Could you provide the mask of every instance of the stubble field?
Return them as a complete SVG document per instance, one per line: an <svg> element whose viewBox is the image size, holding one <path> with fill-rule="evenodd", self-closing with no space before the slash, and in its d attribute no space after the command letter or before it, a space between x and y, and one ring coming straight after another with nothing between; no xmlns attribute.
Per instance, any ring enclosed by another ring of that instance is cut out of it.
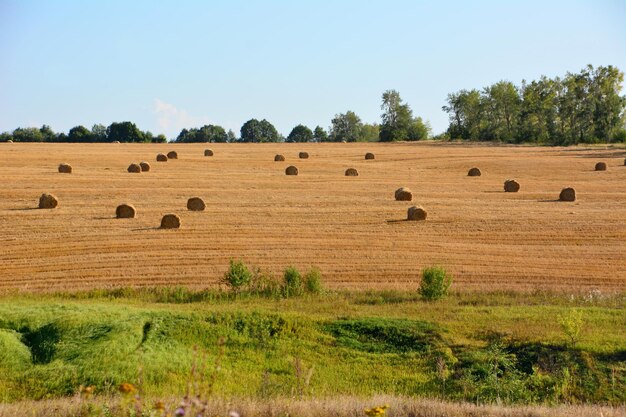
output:
<svg viewBox="0 0 626 417"><path fill-rule="evenodd" d="M312 265L319 267L329 288L414 289L420 269L433 264L444 265L454 276L456 289L484 291L503 290L525 291L544 290L578 292L596 289L605 292L623 291L626 285L626 152L623 147L579 147L565 148L494 146L440 143L389 144L0 144L0 291L63 291L122 286L182 285L200 288L217 284L234 257L278 275L289 264L305 269ZM417 204L429 212L426 222L405 222L407 207ZM42 192L55 193L61 204L54 210L35 209ZM139 212L136 219L115 219L115 207L123 202L133 204ZM162 214L177 213L183 223L179 230L159 230ZM188 197L201 196L208 206L203 213L186 210ZM556 201L562 187L574 186L578 199L572 203ZM394 201L394 191L403 185L413 190L413 202ZM129 163L150 161L152 171L139 174L126 173ZM504 193L503 182L510 177L522 184L519 193ZM177 150L180 159L156 163L156 153ZM63 161L73 165L73 174L59 174L56 167ZM597 161L606 161L609 170L596 173L594 166ZM287 165L298 166L299 176L285 176ZM482 177L467 177L468 168L480 167ZM359 171L359 177L346 177L343 172L351 166ZM309 151L309 160L298 159L298 151ZM273 162L277 152L286 156L286 162ZM374 152L376 160L364 161L365 152ZM202 156L207 147L216 152L212 158Z"/></svg>

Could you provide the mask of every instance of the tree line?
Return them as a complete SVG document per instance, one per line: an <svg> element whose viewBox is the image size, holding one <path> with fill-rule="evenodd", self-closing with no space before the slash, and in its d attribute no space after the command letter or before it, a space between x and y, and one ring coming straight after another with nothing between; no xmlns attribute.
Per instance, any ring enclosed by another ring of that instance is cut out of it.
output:
<svg viewBox="0 0 626 417"><path fill-rule="evenodd" d="M62 142L85 143L124 142L162 143L167 142L167 138L161 134L155 136L149 131L142 131L132 122L127 121L123 122L115 122L107 127L101 124L95 124L90 130L81 125L73 127L67 134L63 133L55 133L48 125L44 125L40 128L32 127L15 129L12 133L5 132L0 134L0 142L5 142L10 140L16 142Z"/></svg>
<svg viewBox="0 0 626 417"><path fill-rule="evenodd" d="M448 95L446 104L442 109L449 114L449 126L445 135L452 139L495 141L518 143L527 142L540 144L567 145L582 143L611 142L626 142L626 97L620 95L625 74L613 66L595 68L589 65L578 73L568 73L562 78L558 77L551 79L544 76L530 82L523 81L519 87L508 81L501 81L482 89L462 90Z"/></svg>

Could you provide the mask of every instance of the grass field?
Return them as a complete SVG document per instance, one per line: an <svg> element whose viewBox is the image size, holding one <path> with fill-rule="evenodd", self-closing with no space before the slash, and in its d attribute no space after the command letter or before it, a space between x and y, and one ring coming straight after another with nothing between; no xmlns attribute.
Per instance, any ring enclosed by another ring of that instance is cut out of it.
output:
<svg viewBox="0 0 626 417"><path fill-rule="evenodd" d="M454 274L456 290L492 290L584 292L595 288L603 293L624 291L626 280L626 149L622 147L581 147L565 148L492 146L440 143L396 144L200 144L196 145L96 144L0 144L0 247L0 291L58 291L123 286L184 285L195 289L216 284L226 269L229 258L240 258L277 275L287 265L319 267L331 289L410 289L422 267L440 263ZM60 207L54 210L33 210L42 191L54 193L60 200ZM182 216L181 230L158 230L161 215L172 212ZM407 208L416 203L429 211L426 222L405 222ZM115 220L115 206L127 202L138 208L137 219ZM563 187L574 186L579 196L574 204L554 201ZM393 201L393 191L403 185L413 189L414 203ZM208 207L204 212L187 212L186 200L193 196L203 197ZM126 173L128 164L145 160L151 162L152 171L139 174ZM503 193L503 182L512 177L521 183L520 193ZM180 159L156 163L156 153L177 150ZM292 163L300 169L299 177L284 176L284 168ZM63 161L72 164L73 174L59 174L56 167ZM475 166L483 171L482 177L467 178L468 169ZM594 172L596 161L606 161L608 172ZM344 177L344 171L351 166L359 170L359 177ZM296 158L301 149L311 153L308 161ZM204 148L213 148L215 157L203 157ZM286 162L273 162L276 153L285 154ZM374 161L364 161L364 153L375 152Z"/></svg>

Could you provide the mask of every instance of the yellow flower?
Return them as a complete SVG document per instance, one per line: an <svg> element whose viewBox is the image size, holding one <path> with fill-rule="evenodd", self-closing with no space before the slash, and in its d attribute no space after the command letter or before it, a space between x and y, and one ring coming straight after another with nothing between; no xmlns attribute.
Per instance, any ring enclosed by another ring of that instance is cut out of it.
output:
<svg viewBox="0 0 626 417"><path fill-rule="evenodd" d="M119 391L124 394L131 394L135 392L136 392L136 387L132 384L128 383L124 382L126 383L122 383L119 387Z"/></svg>

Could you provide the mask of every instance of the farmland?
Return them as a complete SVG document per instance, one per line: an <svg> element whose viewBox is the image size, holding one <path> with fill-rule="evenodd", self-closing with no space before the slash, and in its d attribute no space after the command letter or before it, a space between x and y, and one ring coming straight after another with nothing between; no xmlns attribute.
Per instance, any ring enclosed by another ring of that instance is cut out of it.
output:
<svg viewBox="0 0 626 417"><path fill-rule="evenodd" d="M289 264L305 269L314 264L322 271L327 287L338 289L413 289L420 269L433 264L443 265L455 276L454 289L461 291L514 291L621 292L626 284L626 148L609 146L557 148L439 143L397 144L46 144L0 143L0 246L0 292L74 291L105 287L175 285L197 288L216 286L233 257L278 275ZM179 230L159 230L160 218L167 213L178 213L183 224ZM55 210L34 209L42 192L55 193L60 203ZM429 215L424 222L404 222L409 205L422 205ZM116 205L132 203L139 212L136 219L115 219ZM125 170L130 162L149 161L152 171L133 175ZM208 207L201 213L186 210L188 197L201 196ZM562 187L575 187L578 199L571 203L556 201ZM394 201L394 191L403 185L413 191L413 202ZM511 177L521 184L519 193L504 193L503 182ZM176 149L179 159L156 163L156 154ZM73 166L72 174L57 173L57 166L64 161ZM594 166L597 161L607 162L608 171L595 172ZM298 166L299 176L285 176L288 165ZM467 171L478 166L483 176L467 177ZM357 168L359 177L345 177L345 169ZM308 151L310 159L298 159L299 151ZM364 160L365 152L374 152L376 160ZM285 155L286 162L273 162L278 153ZM202 156L206 147L215 151L212 157Z"/></svg>

